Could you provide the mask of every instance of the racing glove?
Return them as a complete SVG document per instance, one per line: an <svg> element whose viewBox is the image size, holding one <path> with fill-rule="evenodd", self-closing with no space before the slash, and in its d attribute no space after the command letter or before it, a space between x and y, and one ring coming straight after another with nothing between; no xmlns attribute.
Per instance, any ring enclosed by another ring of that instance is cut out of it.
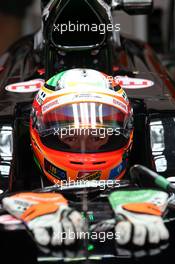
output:
<svg viewBox="0 0 175 264"><path fill-rule="evenodd" d="M163 221L162 216L167 206L168 200L168 194L164 192L160 191L152 190L129 190L127 191L121 191L113 192L109 197L109 201L114 211L116 216L116 220L115 231L118 235L117 243L120 245L125 245L130 242L138 246L143 246L147 242L153 244L158 244L162 240L168 240L169 236L169 233Z"/></svg>
<svg viewBox="0 0 175 264"><path fill-rule="evenodd" d="M77 237L81 237L79 235L83 228L83 220L81 214L68 206L68 202L61 194L53 193L34 193L21 193L4 198L2 201L3 206L6 211L17 218L22 220L32 232L36 241L43 246L51 245L55 246L68 245L74 244L77 240Z"/></svg>

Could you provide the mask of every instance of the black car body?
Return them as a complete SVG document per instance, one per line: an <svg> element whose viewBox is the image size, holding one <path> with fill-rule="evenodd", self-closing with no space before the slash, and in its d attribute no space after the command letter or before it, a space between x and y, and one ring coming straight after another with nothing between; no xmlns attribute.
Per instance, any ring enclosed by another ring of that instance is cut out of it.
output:
<svg viewBox="0 0 175 264"><path fill-rule="evenodd" d="M167 178L175 175L175 88L174 83L152 49L146 43L134 40L121 35L118 43L109 43L105 46L96 54L90 51L74 50L66 54L58 53L56 60L56 64L58 65L57 72L67 68L85 67L90 68L97 69L114 77L118 75L151 80L154 84L150 87L140 89L136 88L126 89L126 92L132 104L134 112L134 125L135 127L133 148L131 158L131 165L137 163L144 165L158 172ZM12 46L1 58L0 81L0 154L1 158L0 163L0 188L2 191L1 198L10 192L29 190L43 187L43 177L34 162L30 145L29 128L29 120L31 107L35 93L18 93L6 91L5 87L10 84L29 80L37 78L47 79L51 73L47 68L50 66L44 62L45 54L42 49L36 49L36 35L32 35L24 38ZM1 241L4 241L5 249L13 248L13 258L22 259L22 254L17 254L18 248L25 250L25 255L30 259L30 263L35 263L36 259L40 262L50 263L50 261L61 262L73 259L83 263L89 258L88 263L91 261L99 263L117 263L118 259L121 263L133 263L136 261L142 263L152 263L156 261L165 261L170 255L174 257L173 250L175 242L173 238L175 234L174 223L169 217L168 224L172 234L169 244L160 246L159 248L146 248L140 252L140 249L133 249L128 251L121 249L116 249L112 244L105 244L104 250L101 244L95 245L95 250L87 251L87 245L81 244L80 251L76 248L69 252L62 249L55 252L51 250L43 252L37 251L35 246L22 227L17 230L15 226L9 230L2 228L1 233ZM110 212L109 217L112 214L109 207L105 201L99 204L99 197L97 200L90 204L89 210L95 210L97 220L101 211ZM148 185L147 179L143 179L145 186ZM4 250L6 259L8 259L8 252ZM14 244L18 238L18 245ZM53 76L56 70L54 69L52 72ZM22 261L26 261L26 257Z"/></svg>

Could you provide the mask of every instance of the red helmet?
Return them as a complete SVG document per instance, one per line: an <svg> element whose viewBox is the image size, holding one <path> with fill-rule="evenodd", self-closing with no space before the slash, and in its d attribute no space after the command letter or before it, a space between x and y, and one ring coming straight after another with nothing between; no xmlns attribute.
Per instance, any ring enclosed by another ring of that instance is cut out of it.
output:
<svg viewBox="0 0 175 264"><path fill-rule="evenodd" d="M60 181L91 180L96 180L121 179L125 173L127 164L127 157L132 145L133 131L133 114L131 106L123 89L103 73L89 69L73 69L59 73L46 82L44 86L39 92L34 100L31 116L30 125L30 133L34 154L47 178L53 183Z"/></svg>

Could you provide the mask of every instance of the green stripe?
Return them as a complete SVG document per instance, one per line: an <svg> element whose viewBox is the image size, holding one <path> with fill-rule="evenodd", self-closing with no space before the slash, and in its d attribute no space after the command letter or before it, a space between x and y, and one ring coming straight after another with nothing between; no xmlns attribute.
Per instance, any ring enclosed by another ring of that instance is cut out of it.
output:
<svg viewBox="0 0 175 264"><path fill-rule="evenodd" d="M33 156L34 160L37 166L40 170L41 172L42 170L40 164L38 160L34 154Z"/></svg>
<svg viewBox="0 0 175 264"><path fill-rule="evenodd" d="M50 79L47 81L47 84L52 86L56 86L58 82L62 77L65 73L67 71L64 71L54 76Z"/></svg>
<svg viewBox="0 0 175 264"><path fill-rule="evenodd" d="M157 177L155 180L156 185L157 185L166 190L167 190L167 189L169 185L170 184L168 180L160 176L161 177Z"/></svg>

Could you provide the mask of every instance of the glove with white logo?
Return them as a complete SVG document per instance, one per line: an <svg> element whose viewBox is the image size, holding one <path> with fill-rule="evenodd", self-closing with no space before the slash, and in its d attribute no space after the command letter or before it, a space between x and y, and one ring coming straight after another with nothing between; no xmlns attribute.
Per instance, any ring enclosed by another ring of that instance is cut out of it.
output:
<svg viewBox="0 0 175 264"><path fill-rule="evenodd" d="M125 245L130 242L138 246L143 246L147 242L151 244L158 244L162 240L168 240L169 236L169 233L163 221L162 216L167 206L168 200L168 194L164 192L160 191L153 190L147 189L149 190L136 190L120 191L114 192L109 196L109 200L112 207L115 213L116 217L116 221L115 230L119 235L117 242L120 245Z"/></svg>
<svg viewBox="0 0 175 264"><path fill-rule="evenodd" d="M36 241L43 246L51 245L55 246L68 245L74 244L79 236L83 229L83 220L81 214L68 206L67 200L60 194L54 193L34 193L21 193L11 196L4 198L2 201L3 206L6 211L17 218L22 220L32 232Z"/></svg>

